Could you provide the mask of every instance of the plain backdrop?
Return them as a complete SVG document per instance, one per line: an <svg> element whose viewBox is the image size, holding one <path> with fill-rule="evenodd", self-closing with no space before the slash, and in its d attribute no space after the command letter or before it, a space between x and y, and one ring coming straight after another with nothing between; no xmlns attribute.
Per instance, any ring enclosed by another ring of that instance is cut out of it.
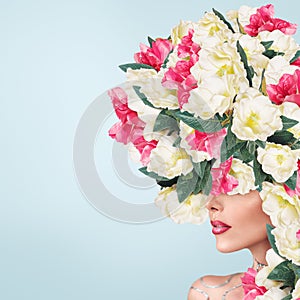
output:
<svg viewBox="0 0 300 300"><path fill-rule="evenodd" d="M177 225L168 220L141 225L125 224L106 217L95 209L81 193L75 178L72 157L72 148L75 131L80 118L90 103L108 89L124 81L124 75L117 66L123 63L132 62L140 42L146 42L146 36L167 37L172 27L178 24L180 19L197 21L207 11L213 7L222 12L237 8L241 5L259 6L267 3L263 1L175 1L167 0L137 1L63 0L41 1L1 0L0 5L0 104L0 161L0 298L7 300L74 300L85 299L176 300L185 299L191 283L203 273L223 274L244 270L251 265L251 258L247 251L230 254L220 254L215 249L214 239L207 223L202 226L190 225ZM110 166L112 142L108 139L104 129L95 148L95 158L105 160L108 165L102 170L107 186L113 181L115 190L123 190L122 194L130 201L153 200L154 193L150 190L134 192L117 180ZM299 24L299 1L273 1L277 16Z"/></svg>

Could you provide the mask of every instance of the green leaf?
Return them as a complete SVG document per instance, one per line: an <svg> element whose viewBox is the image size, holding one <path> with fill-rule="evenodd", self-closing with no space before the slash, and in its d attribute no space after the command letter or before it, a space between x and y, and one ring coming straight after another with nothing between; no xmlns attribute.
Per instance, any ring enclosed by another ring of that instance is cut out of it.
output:
<svg viewBox="0 0 300 300"><path fill-rule="evenodd" d="M264 149L266 146L266 142L264 141L256 140L255 142L257 146Z"/></svg>
<svg viewBox="0 0 300 300"><path fill-rule="evenodd" d="M154 42L156 41L153 39L149 36L148 36L148 40L150 48L152 48L153 41Z"/></svg>
<svg viewBox="0 0 300 300"><path fill-rule="evenodd" d="M212 11L213 9L214 14L220 18L225 24L228 28L230 30L234 33L235 33L235 32L232 26L231 25L225 18L222 14L213 8Z"/></svg>
<svg viewBox="0 0 300 300"><path fill-rule="evenodd" d="M262 54L270 59L274 58L276 56L282 56L286 53L282 52L277 52L273 50L267 50L262 53Z"/></svg>
<svg viewBox="0 0 300 300"><path fill-rule="evenodd" d="M257 152L255 156L254 154L253 165L253 169L255 177L255 185L259 186L261 189L262 184L263 180L264 182L267 177L267 175L264 171L263 173L262 167L258 161L257 160Z"/></svg>
<svg viewBox="0 0 300 300"><path fill-rule="evenodd" d="M203 193L208 196L210 194L212 187L212 176L210 172L209 174L203 188Z"/></svg>
<svg viewBox="0 0 300 300"><path fill-rule="evenodd" d="M174 111L174 115L179 119L191 127L201 132L212 133L219 131L222 129L220 122L217 117L211 118L213 119L204 120L191 114L187 112L182 112L178 110L179 111Z"/></svg>
<svg viewBox="0 0 300 300"><path fill-rule="evenodd" d="M289 286L292 287L294 283L295 277L295 275L293 271L289 268L290 262L287 260L285 260L274 268L267 278L271 280L282 282L283 282L285 286Z"/></svg>
<svg viewBox="0 0 300 300"><path fill-rule="evenodd" d="M179 177L178 176L174 178L169 180L156 180L157 184L161 186L162 187L170 187L177 183Z"/></svg>
<svg viewBox="0 0 300 300"><path fill-rule="evenodd" d="M165 59L161 67L162 68L166 68L167 64L169 60L170 55L172 54L174 50L171 50Z"/></svg>
<svg viewBox="0 0 300 300"><path fill-rule="evenodd" d="M294 172L294 173L285 183L290 189L294 190L296 189L297 179L297 171Z"/></svg>
<svg viewBox="0 0 300 300"><path fill-rule="evenodd" d="M274 41L263 41L260 43L264 46L265 50L267 50L273 45Z"/></svg>
<svg viewBox="0 0 300 300"><path fill-rule="evenodd" d="M138 96L142 101L144 104L153 108L155 108L155 106L147 99L146 95L141 92L140 91L141 87L137 86L133 86L134 91L135 91Z"/></svg>
<svg viewBox="0 0 300 300"><path fill-rule="evenodd" d="M294 63L300 56L300 50L298 50L295 55L290 61L290 64Z"/></svg>
<svg viewBox="0 0 300 300"><path fill-rule="evenodd" d="M208 162L209 161L205 160L204 161L196 163L193 162L193 166L195 171L201 179L202 178L203 178L205 173L206 165L207 167Z"/></svg>
<svg viewBox="0 0 300 300"><path fill-rule="evenodd" d="M254 71L252 66L251 68L248 64L248 62L246 54L239 41L237 41L237 50L240 55L242 61L247 74L247 76L246 76L249 83L250 88L251 87L253 86L252 81L253 75L254 77Z"/></svg>
<svg viewBox="0 0 300 300"><path fill-rule="evenodd" d="M295 142L290 146L292 150L296 150L300 149L300 141L296 141L298 142Z"/></svg>
<svg viewBox="0 0 300 300"><path fill-rule="evenodd" d="M266 226L268 239L272 248L276 254L280 256L279 252L277 248L274 235L273 236L272 231L274 228L272 225L268 224Z"/></svg>
<svg viewBox="0 0 300 300"><path fill-rule="evenodd" d="M265 70L264 68L262 74L261 79L261 83L259 89L259 90L263 95L267 95L266 88L266 83L265 74Z"/></svg>
<svg viewBox="0 0 300 300"><path fill-rule="evenodd" d="M283 126L282 130L286 130L291 128L300 122L296 121L298 120L291 119L284 116L281 116L281 118Z"/></svg>
<svg viewBox="0 0 300 300"><path fill-rule="evenodd" d="M268 137L267 141L270 142L283 145L289 145L290 143L294 143L296 140L291 132L284 130L278 130L280 131L276 131L272 136Z"/></svg>
<svg viewBox="0 0 300 300"><path fill-rule="evenodd" d="M152 66L144 64L136 63L129 63L127 64L119 65L119 67L122 71L127 72L127 69L130 68L134 70L141 69L155 69Z"/></svg>
<svg viewBox="0 0 300 300"><path fill-rule="evenodd" d="M292 300L292 295L290 294L281 299L282 300Z"/></svg>
<svg viewBox="0 0 300 300"><path fill-rule="evenodd" d="M149 172L147 171L147 167L141 167L143 168L139 168L139 171L143 173L145 175L159 181L171 181L169 180L171 179L167 178L160 176L154 172Z"/></svg>
<svg viewBox="0 0 300 300"><path fill-rule="evenodd" d="M156 131L161 131L167 129L169 129L169 133L176 132L180 131L179 130L178 124L176 119L167 114L166 114L165 110L162 110L157 117L154 126L153 131L158 132Z"/></svg>
<svg viewBox="0 0 300 300"><path fill-rule="evenodd" d="M236 156L246 163L247 163L251 162L254 158L256 147L256 146L255 142L251 141L247 141L247 142L242 143L242 148L241 146L240 151Z"/></svg>
<svg viewBox="0 0 300 300"><path fill-rule="evenodd" d="M182 140L180 136L178 136L174 142L172 146L174 147L178 147L176 148L180 147L181 140Z"/></svg>
<svg viewBox="0 0 300 300"><path fill-rule="evenodd" d="M179 176L177 183L176 188L177 193L179 202L182 203L194 190L196 186L198 179L197 173L192 171L186 175L183 175Z"/></svg>
<svg viewBox="0 0 300 300"><path fill-rule="evenodd" d="M230 124L227 130L227 134L224 139L221 146L221 162L223 162L225 161L244 146L246 142L243 142L239 140L231 130L231 124Z"/></svg>

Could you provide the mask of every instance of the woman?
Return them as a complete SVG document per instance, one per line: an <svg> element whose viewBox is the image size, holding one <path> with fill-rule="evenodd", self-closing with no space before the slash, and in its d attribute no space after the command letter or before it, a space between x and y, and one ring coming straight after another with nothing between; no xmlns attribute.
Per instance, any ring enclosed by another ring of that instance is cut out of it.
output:
<svg viewBox="0 0 300 300"><path fill-rule="evenodd" d="M125 88L116 88L109 91L119 122L110 129L109 135L118 141L129 145L129 150L143 165L141 172L155 179L161 188L155 202L166 216L170 217L177 223L189 222L199 224L204 222L208 209L219 252L230 252L248 248L253 256L253 266L245 273L222 276L207 276L196 281L189 292L189 299L242 299L245 292L245 299L300 299L300 88L300 47L291 36L296 32L296 25L274 17L274 6L267 5L259 8L243 6L238 10L227 12L228 21L219 11L208 12L197 22L183 21L173 29L170 38L148 39L149 46L141 44L141 51L135 54L135 63L120 66L127 76Z"/></svg>
<svg viewBox="0 0 300 300"><path fill-rule="evenodd" d="M232 252L247 248L252 253L253 259L253 264L252 268L258 271L267 264L266 259L266 251L271 248L267 235L266 224L271 224L270 217L262 211L262 201L257 190L244 195L227 195L223 194L216 197L211 197L207 204L207 207L212 226L212 231L216 238L216 246L219 251L225 253ZM194 282L190 290L188 297L189 300L213 299L242 299L244 295L241 278L245 274L239 273L226 276L208 276L202 277Z"/></svg>

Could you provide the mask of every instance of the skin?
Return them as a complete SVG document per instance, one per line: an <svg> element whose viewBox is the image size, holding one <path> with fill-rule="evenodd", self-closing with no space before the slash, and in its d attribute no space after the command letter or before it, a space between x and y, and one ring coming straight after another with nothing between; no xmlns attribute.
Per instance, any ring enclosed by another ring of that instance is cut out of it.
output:
<svg viewBox="0 0 300 300"><path fill-rule="evenodd" d="M266 228L266 224L271 224L269 216L264 213L262 209L262 202L258 191L252 191L245 195L228 195L222 194L218 196L211 196L207 204L207 208L209 212L210 221L220 221L232 227L223 234L215 235L216 241L216 246L219 251L223 253L227 253L237 251L243 249L249 249L253 257L262 263L266 264L265 255L270 246L267 236ZM241 273L235 276L231 282L223 287L215 289L206 289L198 279L191 285L207 292L210 296L210 300L221 299L222 294L231 287L241 283L240 277L244 275ZM203 278L205 283L209 285L217 285L224 282L230 275L225 276L206 276ZM229 294L227 299L234 299L239 300L243 298L243 288L238 288ZM197 300L206 299L204 296L190 289L188 300ZM252 268L256 268L257 264L254 259Z"/></svg>

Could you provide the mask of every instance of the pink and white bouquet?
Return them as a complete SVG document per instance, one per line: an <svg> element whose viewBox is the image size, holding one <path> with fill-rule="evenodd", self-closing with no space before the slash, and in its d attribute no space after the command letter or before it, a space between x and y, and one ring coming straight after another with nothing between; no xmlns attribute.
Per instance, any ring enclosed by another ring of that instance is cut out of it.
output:
<svg viewBox="0 0 300 300"><path fill-rule="evenodd" d="M134 55L135 62L119 66L126 74L127 80L123 87L114 88L108 92L119 120L110 130L109 135L117 141L127 145L131 154L142 163L141 172L155 179L161 189L155 201L162 211L176 222L202 223L207 215L205 205L207 194L245 194L252 190L259 190L263 203L263 209L270 217L275 228L269 227L268 231L274 253L283 260L259 276L260 284L269 290L263 295L257 295L257 299L279 299L285 293L284 299L300 299L300 243L299 239L300 221L300 83L300 47L292 36L296 31L296 25L274 17L274 8L271 4L258 8L243 6L238 11L229 11L226 17L216 10L206 13L198 22L182 21L171 32L170 38L148 38L149 45L140 44L140 51Z"/></svg>

